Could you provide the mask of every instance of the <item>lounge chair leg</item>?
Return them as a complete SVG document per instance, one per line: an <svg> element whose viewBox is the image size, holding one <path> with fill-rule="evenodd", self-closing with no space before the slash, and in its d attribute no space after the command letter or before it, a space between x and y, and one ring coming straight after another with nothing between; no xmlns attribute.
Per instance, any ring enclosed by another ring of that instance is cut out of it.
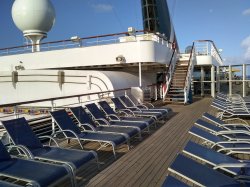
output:
<svg viewBox="0 0 250 187"><path fill-rule="evenodd" d="M67 143L69 144L70 143L70 139L67 139Z"/></svg>

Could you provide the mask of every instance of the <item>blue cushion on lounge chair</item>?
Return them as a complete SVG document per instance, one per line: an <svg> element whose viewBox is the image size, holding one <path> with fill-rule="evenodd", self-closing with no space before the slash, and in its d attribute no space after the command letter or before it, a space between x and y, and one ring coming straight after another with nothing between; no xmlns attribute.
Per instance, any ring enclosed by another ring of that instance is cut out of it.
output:
<svg viewBox="0 0 250 187"><path fill-rule="evenodd" d="M32 154L37 157L42 157L43 159L54 160L58 161L65 162L73 163L76 168L80 168L82 166L86 163L93 159L95 159L95 154L92 153L94 152L89 151L85 151L73 149L65 149L57 147L51 147L45 146L42 148L31 150Z"/></svg>
<svg viewBox="0 0 250 187"><path fill-rule="evenodd" d="M62 178L67 175L68 175L67 170L62 166L47 164L39 162L20 159L12 158L14 159L12 159L8 161L4 161L0 162L0 173L11 176L18 177L25 179L29 179L37 182L40 186L44 186L45 187L50 185L57 181L58 179Z"/></svg>
<svg viewBox="0 0 250 187"><path fill-rule="evenodd" d="M40 185L41 186L48 186L54 183L68 175L68 173L65 167L35 161L27 160L16 158L11 158L2 142L0 141L1 160L0 161L0 173L4 175L8 175L13 177L14 178L32 181L34 181Z"/></svg>
<svg viewBox="0 0 250 187"><path fill-rule="evenodd" d="M115 145L118 145L123 143L127 140L126 139L125 137L121 135L113 134L109 133L109 134L100 133L96 134L97 133L90 133L92 132L85 134L83 133L79 134L78 137L84 139L92 139L98 141L98 140L101 141L111 141L115 143Z"/></svg>
<svg viewBox="0 0 250 187"><path fill-rule="evenodd" d="M24 145L30 148L42 148L43 146L42 144L30 127L27 122L25 118L20 118L6 121L2 121L2 123L4 126L4 127L11 136L12 140L18 145Z"/></svg>
<svg viewBox="0 0 250 187"><path fill-rule="evenodd" d="M236 159L226 155L207 148L201 145L195 143L191 141L189 141L185 147L183 151L185 153L200 159L205 162L213 166L215 166L222 163L226 164L227 163L234 164L243 163ZM225 168L224 170L234 175L246 174L248 172L246 168L244 171L245 173L239 168Z"/></svg>
<svg viewBox="0 0 250 187"><path fill-rule="evenodd" d="M62 162L64 163L66 162L74 165L74 167L79 168L84 164L89 161L93 159L95 159L96 154L94 152L88 151L82 151L62 148L56 147L43 146L38 138L32 130L25 118L20 118L16 119L7 121L2 121L2 123L5 129L6 129L12 140L16 145L22 145L28 148L35 158L44 159L58 162Z"/></svg>
<svg viewBox="0 0 250 187"><path fill-rule="evenodd" d="M182 176L188 180L190 180L194 181L197 185L212 186L219 186L234 185L241 184L234 179L227 176L223 174L204 165L198 163L193 160L182 155L178 155L174 162L174 163L171 164L170 169L173 172L177 174Z"/></svg>

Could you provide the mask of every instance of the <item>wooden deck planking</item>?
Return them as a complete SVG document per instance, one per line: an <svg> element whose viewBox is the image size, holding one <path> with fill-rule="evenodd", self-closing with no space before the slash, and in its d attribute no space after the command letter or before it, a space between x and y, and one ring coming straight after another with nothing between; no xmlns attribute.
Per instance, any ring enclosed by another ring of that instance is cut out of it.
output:
<svg viewBox="0 0 250 187"><path fill-rule="evenodd" d="M201 117L202 113L207 111L212 99L206 98L187 106L173 106L174 111L178 111L179 113L169 120L160 128L149 137L109 166L90 180L87 186L157 186L161 186L168 172L166 168L171 164L177 153L181 151L190 137L187 132L198 118Z"/></svg>

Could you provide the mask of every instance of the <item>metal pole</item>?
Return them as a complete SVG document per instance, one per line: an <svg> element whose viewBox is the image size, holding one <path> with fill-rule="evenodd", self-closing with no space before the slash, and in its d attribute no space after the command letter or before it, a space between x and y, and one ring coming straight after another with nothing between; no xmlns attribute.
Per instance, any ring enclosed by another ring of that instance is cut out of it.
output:
<svg viewBox="0 0 250 187"><path fill-rule="evenodd" d="M242 89L243 93L243 97L247 96L246 95L246 64L243 64L243 91Z"/></svg>
<svg viewBox="0 0 250 187"><path fill-rule="evenodd" d="M204 68L205 67L201 66L201 95L203 98L204 94L204 73L205 75L204 71Z"/></svg>
<svg viewBox="0 0 250 187"><path fill-rule="evenodd" d="M211 67L211 96L214 97L215 97L215 67L213 64Z"/></svg>
<svg viewBox="0 0 250 187"><path fill-rule="evenodd" d="M217 93L221 92L220 91L220 69L218 65L216 68L216 81L217 85L216 83L217 90Z"/></svg>
<svg viewBox="0 0 250 187"><path fill-rule="evenodd" d="M142 73L141 62L139 62L139 87L143 86L142 85Z"/></svg>
<svg viewBox="0 0 250 187"><path fill-rule="evenodd" d="M232 93L232 67L233 66L229 65L229 73L228 71L229 75L229 94L231 97Z"/></svg>

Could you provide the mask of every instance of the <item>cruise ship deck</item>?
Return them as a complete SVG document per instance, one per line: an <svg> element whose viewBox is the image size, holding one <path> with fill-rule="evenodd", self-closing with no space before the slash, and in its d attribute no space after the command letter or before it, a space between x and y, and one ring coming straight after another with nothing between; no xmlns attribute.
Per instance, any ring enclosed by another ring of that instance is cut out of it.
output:
<svg viewBox="0 0 250 187"><path fill-rule="evenodd" d="M101 166L99 170L97 168L93 163L88 165L82 172L77 174L77 178L79 186L161 186L168 173L168 168L177 155L184 147L188 140L198 141L188 134L188 130L193 126L195 121L205 112L214 113L213 107L207 107L211 105L212 98L204 98L196 101L190 105L167 105L173 109L172 115L164 124L158 125L157 129L152 129L150 134L144 133L142 141L135 140L131 142L133 147L128 152L126 145L117 150L117 159L116 161L112 155L112 151L108 148L97 152L100 158ZM92 143L84 145L88 149L94 148ZM77 147L72 141L68 146Z"/></svg>

